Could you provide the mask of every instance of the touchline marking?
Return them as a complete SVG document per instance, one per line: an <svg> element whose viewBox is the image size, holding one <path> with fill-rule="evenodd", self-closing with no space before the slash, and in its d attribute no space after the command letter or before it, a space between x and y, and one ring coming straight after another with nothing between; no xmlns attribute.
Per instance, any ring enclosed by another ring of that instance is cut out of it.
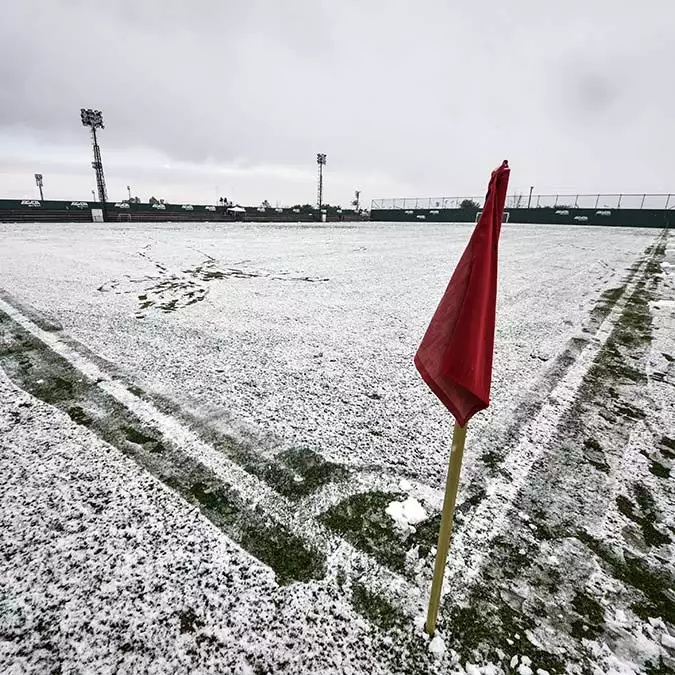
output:
<svg viewBox="0 0 675 675"><path fill-rule="evenodd" d="M420 589L328 529L314 518L309 518L302 502L291 502L208 444L187 426L131 392L123 383L115 379L61 338L58 331L46 331L4 299L0 297L0 311L70 364L104 392L111 396L145 423L213 472L234 491L251 510L258 508L306 542L326 555L329 579L341 568L351 579L354 568L360 583L364 584L373 592L384 595L397 605L401 612L412 616L416 610L415 605L422 598ZM259 564L263 564L256 557L250 556Z"/></svg>
<svg viewBox="0 0 675 675"><path fill-rule="evenodd" d="M652 256L645 256L619 299L598 329L594 337L581 352L573 365L550 393L535 418L523 428L521 439L513 451L509 453L502 465L509 478L499 477L490 482L485 499L481 502L463 528L453 537L452 554L446 567L446 582L444 586L448 591L462 587L467 591L478 576L490 549L490 542L505 529L508 514L533 465L548 449L555 436L558 425L573 403L585 375L610 336L619 317L637 285L642 278L645 266Z"/></svg>

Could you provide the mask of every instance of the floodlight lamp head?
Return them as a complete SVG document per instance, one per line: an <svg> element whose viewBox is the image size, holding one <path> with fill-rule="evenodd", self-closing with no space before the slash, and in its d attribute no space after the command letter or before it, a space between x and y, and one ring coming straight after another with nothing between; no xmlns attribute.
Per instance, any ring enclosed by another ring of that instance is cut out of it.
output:
<svg viewBox="0 0 675 675"><path fill-rule="evenodd" d="M82 108L81 111L81 119L83 126L87 126L93 129L98 128L104 128L102 116L102 112L99 110L86 109Z"/></svg>
<svg viewBox="0 0 675 675"><path fill-rule="evenodd" d="M317 156L317 163L320 165L325 165L326 163L326 154L324 153L318 153Z"/></svg>

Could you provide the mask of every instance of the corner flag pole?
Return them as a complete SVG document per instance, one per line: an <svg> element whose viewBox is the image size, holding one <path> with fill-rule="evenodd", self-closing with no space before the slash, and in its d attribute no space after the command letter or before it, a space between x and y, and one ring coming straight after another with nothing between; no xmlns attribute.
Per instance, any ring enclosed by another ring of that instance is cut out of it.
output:
<svg viewBox="0 0 675 675"><path fill-rule="evenodd" d="M452 529L456 498L457 494L466 435L466 428L455 423L452 442L452 447L449 462L444 501L440 526L433 579L425 629L429 635L433 635L435 631L446 561L452 533Z"/></svg>
<svg viewBox="0 0 675 675"><path fill-rule="evenodd" d="M414 363L422 378L439 400L456 419L454 429L429 607L425 628L430 635L435 631L447 555L449 549L467 425L473 415L489 406L495 334L498 262L498 245L510 172L508 161L504 162L492 172L482 212L464 252L459 261L415 355Z"/></svg>

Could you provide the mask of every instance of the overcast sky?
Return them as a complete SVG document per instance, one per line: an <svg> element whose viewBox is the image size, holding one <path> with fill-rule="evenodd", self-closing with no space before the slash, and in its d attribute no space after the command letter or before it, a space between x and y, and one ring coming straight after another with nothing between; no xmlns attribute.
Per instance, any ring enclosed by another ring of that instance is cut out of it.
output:
<svg viewBox="0 0 675 675"><path fill-rule="evenodd" d="M43 172L46 198L89 198L95 186L89 137L78 116L81 106L102 109L106 128L99 134L110 199L125 198L127 183L145 202L151 194L171 202L211 202L221 194L243 204L315 202L316 152L327 153L325 201L347 204L358 187L366 201L376 197L482 195L491 170L505 158L511 160L511 191L560 192L675 192L675 75L675 2L671 0L568 0L554 3L543 0L416 0L84 0L3 0L0 24L0 197L36 197L33 173Z"/></svg>

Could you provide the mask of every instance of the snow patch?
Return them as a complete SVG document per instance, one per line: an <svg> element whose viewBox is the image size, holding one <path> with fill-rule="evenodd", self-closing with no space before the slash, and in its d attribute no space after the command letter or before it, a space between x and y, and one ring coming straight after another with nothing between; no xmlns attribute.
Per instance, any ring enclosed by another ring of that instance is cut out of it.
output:
<svg viewBox="0 0 675 675"><path fill-rule="evenodd" d="M675 649L675 637L667 633L663 633L661 638L661 642L663 646L671 649Z"/></svg>
<svg viewBox="0 0 675 675"><path fill-rule="evenodd" d="M385 511L395 522L400 527L406 529L427 519L427 513L421 504L415 498L409 497L402 502L398 501L392 501L388 506Z"/></svg>
<svg viewBox="0 0 675 675"><path fill-rule="evenodd" d="M431 653L439 657L446 652L446 648L445 643L443 639L440 635L436 635L431 641L428 648Z"/></svg>

